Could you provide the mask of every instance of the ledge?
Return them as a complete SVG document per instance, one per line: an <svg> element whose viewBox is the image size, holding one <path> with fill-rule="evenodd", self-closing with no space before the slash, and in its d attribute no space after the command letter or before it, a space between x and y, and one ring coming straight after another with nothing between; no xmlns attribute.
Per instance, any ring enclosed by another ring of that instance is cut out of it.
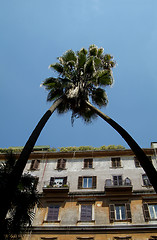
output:
<svg viewBox="0 0 157 240"><path fill-rule="evenodd" d="M89 226L47 226L33 227L31 228L32 234L43 233L43 234L48 233L60 233L64 234L67 233L68 230L69 234L74 233L78 233L78 234L82 233L82 230L85 233L109 233L113 232L114 234L117 233L121 232L122 233L127 231L129 233L141 233L141 230L144 234L144 232L157 233L157 224L147 224L135 225L130 224L126 225L114 225L96 226L95 225Z"/></svg>

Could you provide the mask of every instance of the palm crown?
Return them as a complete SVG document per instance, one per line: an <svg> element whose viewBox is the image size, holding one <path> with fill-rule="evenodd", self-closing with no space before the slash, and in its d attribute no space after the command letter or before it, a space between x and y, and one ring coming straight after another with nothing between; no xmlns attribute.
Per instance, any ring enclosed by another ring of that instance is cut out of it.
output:
<svg viewBox="0 0 157 240"><path fill-rule="evenodd" d="M87 122L96 117L95 112L86 105L86 101L92 100L92 102L100 107L102 106L106 106L108 102L107 96L104 88L109 85L112 85L113 81L112 69L115 65L115 63L112 56L108 54L103 54L103 48L99 48L95 45L91 45L88 50L83 48L79 51L75 53L74 51L70 50L66 51L62 56L58 58L59 62L50 65L50 67L58 73L58 77L51 77L46 79L43 83L43 85L49 92L47 99L47 101L54 101L60 97L61 97L65 100L57 107L57 112L62 113L69 111L67 110L72 110L72 120L75 117L81 117Z"/></svg>

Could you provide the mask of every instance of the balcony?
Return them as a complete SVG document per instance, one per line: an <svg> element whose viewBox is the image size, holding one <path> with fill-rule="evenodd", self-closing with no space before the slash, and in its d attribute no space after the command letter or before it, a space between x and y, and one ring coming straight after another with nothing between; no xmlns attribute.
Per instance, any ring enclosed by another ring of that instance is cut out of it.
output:
<svg viewBox="0 0 157 240"><path fill-rule="evenodd" d="M53 183L53 185L50 181L46 181L45 183L44 181L43 192L48 193L54 192L58 192L62 193L69 192L69 183L63 184L62 182L60 183Z"/></svg>
<svg viewBox="0 0 157 240"><path fill-rule="evenodd" d="M112 192L117 194L117 192L121 193L128 192L132 192L132 184L130 179L128 178L124 179L126 180L122 180L118 182L119 181L114 181L110 179L106 179L105 184L105 192L108 193L112 193Z"/></svg>

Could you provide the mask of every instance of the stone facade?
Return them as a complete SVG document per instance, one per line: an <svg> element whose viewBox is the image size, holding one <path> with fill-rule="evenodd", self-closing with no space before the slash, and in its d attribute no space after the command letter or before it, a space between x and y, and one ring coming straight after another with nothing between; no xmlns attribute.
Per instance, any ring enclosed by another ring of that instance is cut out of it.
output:
<svg viewBox="0 0 157 240"><path fill-rule="evenodd" d="M38 178L38 189L41 194L40 202L35 210L35 217L33 223L33 227L29 235L24 236L24 240L103 240L148 240L157 239L157 197L148 179L131 150L128 149L124 150L89 151L83 152L64 152L34 151L31 155L24 172L30 173ZM156 153L156 149L152 147L144 150L152 163L157 169Z"/></svg>

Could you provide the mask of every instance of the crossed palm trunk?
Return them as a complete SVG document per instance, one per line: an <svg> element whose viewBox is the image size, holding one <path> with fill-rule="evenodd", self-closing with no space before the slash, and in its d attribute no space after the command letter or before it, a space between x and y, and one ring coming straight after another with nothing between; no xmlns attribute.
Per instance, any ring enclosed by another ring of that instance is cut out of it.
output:
<svg viewBox="0 0 157 240"><path fill-rule="evenodd" d="M64 101L64 97L62 96L54 102L54 103L50 108L43 116L35 128L24 147L17 161L13 171L8 180L8 182L4 191L1 198L0 211L0 226L3 226L4 221L13 197L14 193L22 174L30 155L37 140L40 134L46 123L52 114L60 104ZM89 102L85 100L85 104L110 125L118 132L127 143L130 147L138 159L140 163L147 175L153 187L157 194L157 186L156 182L157 178L157 172L152 164L144 152L130 135L117 123L109 117L103 113L95 107Z"/></svg>

